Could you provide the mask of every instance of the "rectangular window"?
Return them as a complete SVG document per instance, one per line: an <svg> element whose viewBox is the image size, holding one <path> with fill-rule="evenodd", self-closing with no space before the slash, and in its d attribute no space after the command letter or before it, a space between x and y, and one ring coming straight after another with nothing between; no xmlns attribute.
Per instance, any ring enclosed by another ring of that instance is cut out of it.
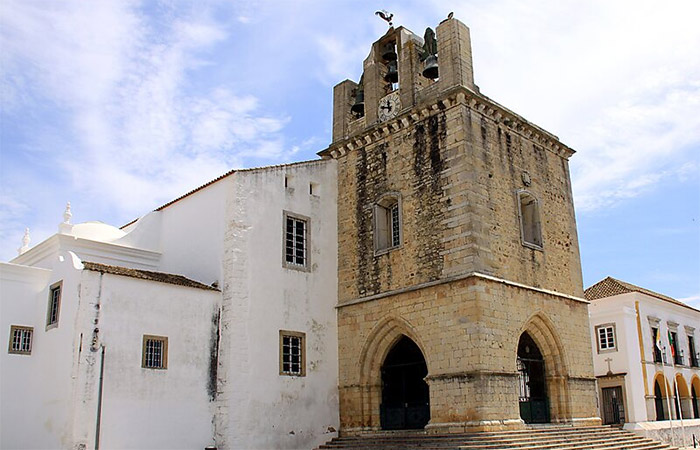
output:
<svg viewBox="0 0 700 450"><path fill-rule="evenodd" d="M691 367L700 367L699 363L698 362L698 355L696 352L694 338L692 335L688 335L688 343L690 362Z"/></svg>
<svg viewBox="0 0 700 450"><path fill-rule="evenodd" d="M58 326L59 315L60 311L61 296L62 288L62 281L59 281L51 286L49 289L49 296L47 312L46 329L54 328Z"/></svg>
<svg viewBox="0 0 700 450"><path fill-rule="evenodd" d="M308 268L308 227L309 219L304 217L294 216L284 212L284 219L285 224L284 229L284 266L291 268L299 268L304 269Z"/></svg>
<svg viewBox="0 0 700 450"><path fill-rule="evenodd" d="M616 350L615 324L604 324L596 327L596 333L598 341L598 352Z"/></svg>
<svg viewBox="0 0 700 450"><path fill-rule="evenodd" d="M387 194L381 198L381 200L374 205L374 236L375 252L382 253L401 246L401 209L399 196L396 194Z"/></svg>
<svg viewBox="0 0 700 450"><path fill-rule="evenodd" d="M654 363L663 363L661 348L661 341L659 331L659 329L655 327L652 327L652 337L653 343L652 341L654 356Z"/></svg>
<svg viewBox="0 0 700 450"><path fill-rule="evenodd" d="M675 365L683 365L683 360L682 356L679 351L679 348L677 332L669 331L669 340L671 355Z"/></svg>
<svg viewBox="0 0 700 450"><path fill-rule="evenodd" d="M10 338L8 352L10 353L27 355L31 354L32 347L33 327L19 326L12 325L10 328Z"/></svg>
<svg viewBox="0 0 700 450"><path fill-rule="evenodd" d="M143 335L142 358L142 367L152 369L167 369L168 349L168 338L163 336Z"/></svg>
<svg viewBox="0 0 700 450"><path fill-rule="evenodd" d="M520 220L521 234L522 244L528 246L541 250L543 245L540 219L539 204L536 198L530 193L526 191L518 191L518 204Z"/></svg>
<svg viewBox="0 0 700 450"><path fill-rule="evenodd" d="M305 376L305 334L300 332L286 331L280 330L280 375L301 376Z"/></svg>

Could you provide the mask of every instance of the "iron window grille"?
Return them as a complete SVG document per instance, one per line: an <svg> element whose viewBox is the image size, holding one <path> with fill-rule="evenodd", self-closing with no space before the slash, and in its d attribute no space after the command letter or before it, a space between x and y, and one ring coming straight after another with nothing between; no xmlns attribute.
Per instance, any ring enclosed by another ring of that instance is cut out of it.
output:
<svg viewBox="0 0 700 450"><path fill-rule="evenodd" d="M150 369L167 369L168 351L168 338L161 336L143 335L142 360L142 367Z"/></svg>
<svg viewBox="0 0 700 450"><path fill-rule="evenodd" d="M288 331L280 331L280 375L299 376L305 376L305 334L303 333Z"/></svg>
<svg viewBox="0 0 700 450"><path fill-rule="evenodd" d="M399 211L398 204L393 204L390 209L391 221L391 238L392 246L395 247L400 245L400 232Z"/></svg>
<svg viewBox="0 0 700 450"><path fill-rule="evenodd" d="M284 261L286 267L304 268L308 267L308 219L293 216L286 213L284 215L285 223L284 244Z"/></svg>
<svg viewBox="0 0 700 450"><path fill-rule="evenodd" d="M402 218L399 194L386 194L374 205L373 218L374 238L375 254L381 254L396 248L400 247L402 239L402 228L401 224Z"/></svg>
<svg viewBox="0 0 700 450"><path fill-rule="evenodd" d="M17 354L30 355L32 349L33 331L33 327L18 326L12 325L10 329L10 338L8 352L10 353Z"/></svg>

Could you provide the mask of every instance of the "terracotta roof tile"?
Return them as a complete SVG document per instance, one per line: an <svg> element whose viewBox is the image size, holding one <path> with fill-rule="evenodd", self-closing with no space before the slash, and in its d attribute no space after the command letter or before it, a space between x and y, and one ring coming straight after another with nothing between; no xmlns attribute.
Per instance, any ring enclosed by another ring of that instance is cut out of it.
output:
<svg viewBox="0 0 700 450"><path fill-rule="evenodd" d="M146 280L159 282L207 290L219 291L219 289L190 279L180 275L142 270L91 262L83 262L84 270L92 271Z"/></svg>
<svg viewBox="0 0 700 450"><path fill-rule="evenodd" d="M684 303L665 295L610 277L606 278L586 289L584 295L587 300L592 301L599 299L627 293L636 292L642 293L677 305L682 306L697 311L698 310Z"/></svg>

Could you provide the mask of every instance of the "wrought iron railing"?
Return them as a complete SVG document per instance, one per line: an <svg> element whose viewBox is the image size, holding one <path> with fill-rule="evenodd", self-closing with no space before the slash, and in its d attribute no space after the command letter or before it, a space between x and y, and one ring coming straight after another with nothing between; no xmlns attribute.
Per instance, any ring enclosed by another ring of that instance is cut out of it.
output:
<svg viewBox="0 0 700 450"><path fill-rule="evenodd" d="M683 354L681 353L676 353L674 356L674 364L677 365L683 365Z"/></svg>
<svg viewBox="0 0 700 450"><path fill-rule="evenodd" d="M699 361L700 359L700 353L695 353L697 354L691 354L690 357L690 366L693 367L700 367Z"/></svg>
<svg viewBox="0 0 700 450"><path fill-rule="evenodd" d="M654 363L663 363L662 351L658 348L659 347L654 346L654 353L653 351L654 359Z"/></svg>

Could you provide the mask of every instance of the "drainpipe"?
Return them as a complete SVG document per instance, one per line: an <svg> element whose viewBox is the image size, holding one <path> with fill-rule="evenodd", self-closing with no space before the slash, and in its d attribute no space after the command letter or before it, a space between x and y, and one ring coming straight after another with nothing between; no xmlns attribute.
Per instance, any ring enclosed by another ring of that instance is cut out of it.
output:
<svg viewBox="0 0 700 450"><path fill-rule="evenodd" d="M100 434L102 407L104 377L105 345L99 342L99 330L98 326L100 317L101 301L101 297L104 273L100 272L99 277L99 284L95 307L95 317L93 322L95 326L93 330L92 339L90 350L95 352L101 349L100 364L100 369L98 387L97 409L96 413L95 434L95 442L94 449L99 450L100 440Z"/></svg>
<svg viewBox="0 0 700 450"><path fill-rule="evenodd" d="M105 348L102 344L101 349L100 371L98 392L97 407L96 427L95 434L95 444L94 449L99 450L100 438L101 415L102 411L103 384L104 374Z"/></svg>

